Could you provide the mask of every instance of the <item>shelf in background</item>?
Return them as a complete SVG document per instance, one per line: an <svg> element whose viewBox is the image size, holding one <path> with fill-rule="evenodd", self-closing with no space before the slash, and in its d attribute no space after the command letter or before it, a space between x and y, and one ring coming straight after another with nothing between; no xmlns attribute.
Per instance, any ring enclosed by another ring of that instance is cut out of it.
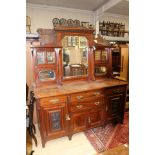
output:
<svg viewBox="0 0 155 155"><path fill-rule="evenodd" d="M129 42L129 37L118 37L106 36L102 36L105 40L112 41L124 41Z"/></svg>

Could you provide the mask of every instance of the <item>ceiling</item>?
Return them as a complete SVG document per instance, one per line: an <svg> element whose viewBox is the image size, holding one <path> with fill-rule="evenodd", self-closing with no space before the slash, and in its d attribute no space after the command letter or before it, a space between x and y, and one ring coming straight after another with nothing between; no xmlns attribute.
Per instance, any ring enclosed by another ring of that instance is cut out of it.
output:
<svg viewBox="0 0 155 155"><path fill-rule="evenodd" d="M107 10L106 11L106 12L115 14L119 14L129 16L129 1L122 1L118 3Z"/></svg>
<svg viewBox="0 0 155 155"><path fill-rule="evenodd" d="M103 6L111 1L115 1L116 3L116 0L26 0L27 3L36 4L52 6L60 7L71 8L83 10L95 11L102 6ZM113 5L104 12L110 13L124 15L129 15L129 0L118 0L118 3L117 3Z"/></svg>

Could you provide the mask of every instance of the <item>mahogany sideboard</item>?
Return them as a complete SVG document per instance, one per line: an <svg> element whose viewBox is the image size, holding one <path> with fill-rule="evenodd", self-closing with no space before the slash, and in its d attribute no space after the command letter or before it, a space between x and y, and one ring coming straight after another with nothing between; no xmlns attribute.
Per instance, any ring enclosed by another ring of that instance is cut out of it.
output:
<svg viewBox="0 0 155 155"><path fill-rule="evenodd" d="M123 123L125 102L126 96L126 82L114 79L105 79L103 80L98 80L91 82L84 82L86 81L62 85L63 86L48 86L40 88L35 88L35 95L37 102L37 111L42 142L42 146L45 147L45 143L49 140L64 136L68 136L70 140L74 133L87 130L88 129L103 125L110 122L119 122Z"/></svg>
<svg viewBox="0 0 155 155"><path fill-rule="evenodd" d="M34 92L36 100L36 105L38 120L42 143L42 146L45 147L45 143L49 140L64 136L68 136L71 141L71 139L73 134L106 124L112 122L118 122L123 123L127 83L117 79L113 79L112 74L112 61L111 52L113 47L94 42L93 36L94 29L66 27L56 27L51 30L39 30L40 36L40 45L32 46L32 54L34 78L35 85L34 88Z"/></svg>

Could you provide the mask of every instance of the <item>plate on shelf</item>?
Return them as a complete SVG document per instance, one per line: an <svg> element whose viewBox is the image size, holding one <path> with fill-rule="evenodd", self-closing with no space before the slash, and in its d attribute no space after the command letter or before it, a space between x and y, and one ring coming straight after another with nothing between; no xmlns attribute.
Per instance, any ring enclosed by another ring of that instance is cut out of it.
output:
<svg viewBox="0 0 155 155"><path fill-rule="evenodd" d="M59 25L60 23L59 19L57 18L55 18L52 20L53 26Z"/></svg>
<svg viewBox="0 0 155 155"><path fill-rule="evenodd" d="M74 19L74 26L80 27L80 21L76 19L75 21Z"/></svg>
<svg viewBox="0 0 155 155"><path fill-rule="evenodd" d="M68 19L67 22L68 26L74 26L74 21L72 19Z"/></svg>
<svg viewBox="0 0 155 155"><path fill-rule="evenodd" d="M61 24L59 25L66 26L67 22L68 21L64 18L61 18L59 22Z"/></svg>

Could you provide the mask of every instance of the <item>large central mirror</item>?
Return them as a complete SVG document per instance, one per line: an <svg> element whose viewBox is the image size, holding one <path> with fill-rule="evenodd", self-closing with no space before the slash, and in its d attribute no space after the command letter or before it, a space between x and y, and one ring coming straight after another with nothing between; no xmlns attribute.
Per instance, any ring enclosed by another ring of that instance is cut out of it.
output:
<svg viewBox="0 0 155 155"><path fill-rule="evenodd" d="M88 73L88 41L86 37L82 36L66 36L62 39L63 53L63 77L65 78L75 76L86 76Z"/></svg>

